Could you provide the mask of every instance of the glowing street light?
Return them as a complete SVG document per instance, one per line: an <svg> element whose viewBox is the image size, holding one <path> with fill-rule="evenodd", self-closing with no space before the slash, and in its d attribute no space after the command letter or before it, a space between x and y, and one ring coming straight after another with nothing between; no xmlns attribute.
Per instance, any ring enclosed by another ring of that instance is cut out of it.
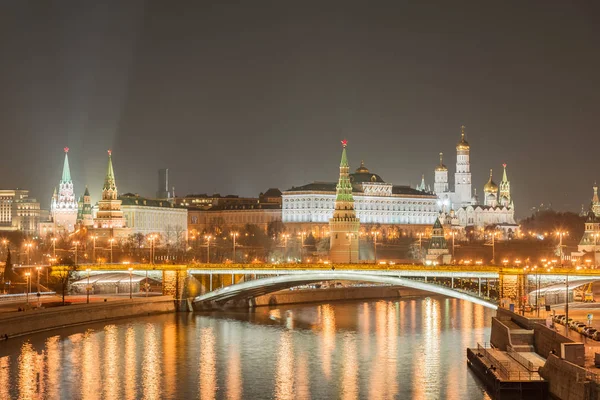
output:
<svg viewBox="0 0 600 400"><path fill-rule="evenodd" d="M237 232L231 232L230 235L232 236L233 240L233 261L235 264L236 260L236 239L239 235L239 233Z"/></svg>
<svg viewBox="0 0 600 400"><path fill-rule="evenodd" d="M89 268L86 269L87 275L87 287L86 285L87 296L86 303L89 304L90 296L90 289L91 291L90 282L90 275L91 269Z"/></svg>
<svg viewBox="0 0 600 400"><path fill-rule="evenodd" d="M210 235L205 235L207 251L207 263L210 263L210 241L212 238L212 236Z"/></svg>
<svg viewBox="0 0 600 400"><path fill-rule="evenodd" d="M132 299L132 274L133 268L131 267L128 268L130 280L130 299Z"/></svg>
<svg viewBox="0 0 600 400"><path fill-rule="evenodd" d="M29 291L30 279L31 273L29 272L25 272L26 280L26 304L29 305Z"/></svg>

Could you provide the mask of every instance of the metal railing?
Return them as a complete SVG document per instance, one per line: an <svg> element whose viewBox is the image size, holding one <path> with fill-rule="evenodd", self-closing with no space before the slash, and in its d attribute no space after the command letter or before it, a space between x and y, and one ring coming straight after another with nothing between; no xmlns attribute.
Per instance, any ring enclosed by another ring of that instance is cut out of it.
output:
<svg viewBox="0 0 600 400"><path fill-rule="evenodd" d="M539 366L534 365L531 361L528 360L524 357L518 352L514 350L511 346L507 346L507 350L508 355L528 370L528 371L533 372L538 372L539 370Z"/></svg>
<svg viewBox="0 0 600 400"><path fill-rule="evenodd" d="M491 347L485 347L485 342L483 346L478 343L477 348L478 352L482 354L499 373L501 377L507 380L529 381L533 381L544 380L537 372L512 370L510 361L500 361L489 352L486 350Z"/></svg>
<svg viewBox="0 0 600 400"><path fill-rule="evenodd" d="M19 301L26 300L28 294L22 293L17 294L8 294L0 295L0 302ZM28 297L30 302L35 302L37 298L37 292L31 292ZM40 297L55 296L56 292L51 291L49 292L40 292Z"/></svg>

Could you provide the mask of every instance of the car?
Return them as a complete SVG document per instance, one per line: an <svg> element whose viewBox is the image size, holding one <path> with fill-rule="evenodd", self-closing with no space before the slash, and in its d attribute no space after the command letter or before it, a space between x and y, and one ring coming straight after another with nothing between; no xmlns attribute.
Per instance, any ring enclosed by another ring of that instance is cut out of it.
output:
<svg viewBox="0 0 600 400"><path fill-rule="evenodd" d="M580 323L576 325L575 330L580 333L583 333L584 329L588 328L588 326L587 325L583 323Z"/></svg>
<svg viewBox="0 0 600 400"><path fill-rule="evenodd" d="M568 324L569 327L573 329L575 329L577 325L577 324L581 323L579 321L571 320L570 320Z"/></svg>
<svg viewBox="0 0 600 400"><path fill-rule="evenodd" d="M561 314L560 315L556 315L552 318L555 323L561 323L561 320L566 316Z"/></svg>
<svg viewBox="0 0 600 400"><path fill-rule="evenodd" d="M584 335L591 338L597 330L598 329L596 329L592 327L586 327L583 331L583 335Z"/></svg>
<svg viewBox="0 0 600 400"><path fill-rule="evenodd" d="M599 341L600 339L600 331L597 330L591 337L594 341L595 340Z"/></svg>

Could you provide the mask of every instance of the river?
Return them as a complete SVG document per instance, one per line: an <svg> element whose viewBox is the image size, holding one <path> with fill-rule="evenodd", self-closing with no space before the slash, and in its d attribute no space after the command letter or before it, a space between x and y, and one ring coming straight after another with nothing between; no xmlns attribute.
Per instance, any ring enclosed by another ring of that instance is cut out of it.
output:
<svg viewBox="0 0 600 400"><path fill-rule="evenodd" d="M223 312L207 314L170 314L62 329L0 342L0 399L253 399L489 399L482 385L466 366L466 348L489 340L492 310L461 300L434 296L392 300L341 302L256 308L255 312Z"/></svg>

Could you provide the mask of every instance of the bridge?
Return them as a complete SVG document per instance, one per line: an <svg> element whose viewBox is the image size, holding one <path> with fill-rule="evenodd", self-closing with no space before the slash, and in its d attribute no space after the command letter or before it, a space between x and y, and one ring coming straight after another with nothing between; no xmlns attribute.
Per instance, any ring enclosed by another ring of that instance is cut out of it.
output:
<svg viewBox="0 0 600 400"><path fill-rule="evenodd" d="M498 307L490 297L490 287L494 287L498 297L521 298L527 293L527 277L542 277L548 282L564 282L566 275L572 284L578 281L600 280L600 270L560 267L547 271L539 271L534 274L521 268L490 265L469 266L465 265L430 266L406 264L274 264L147 264L124 263L120 264L81 264L77 266L52 266L54 268L75 270L74 275L80 278L87 276L88 271L93 275L105 273L124 272L139 275L145 275L162 282L164 294L170 294L178 298L193 297L196 307L218 306L231 302L247 302L258 296L293 287L327 281L365 282L390 285L397 285L466 300L492 308ZM31 268L36 266L21 266L21 268Z"/></svg>

